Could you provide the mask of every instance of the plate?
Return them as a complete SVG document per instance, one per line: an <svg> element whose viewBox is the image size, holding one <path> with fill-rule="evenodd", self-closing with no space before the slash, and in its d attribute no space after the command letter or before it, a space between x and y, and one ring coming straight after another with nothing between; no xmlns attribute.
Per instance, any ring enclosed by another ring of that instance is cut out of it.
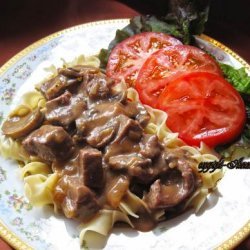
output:
<svg viewBox="0 0 250 250"><path fill-rule="evenodd" d="M239 243L250 231L250 170L227 170L224 177L218 186L218 191L210 195L201 211L196 215L190 210L175 219L162 223L153 231L146 233L136 232L130 229L114 229L109 238L105 249L212 249L219 247L219 249L228 249ZM114 36L116 29L124 27L128 23L127 19L112 20L95 22L85 24L61 31L45 38L32 45L15 56L0 69L0 120L2 120L19 101L21 95L42 79L46 74L45 68L53 64L59 67L62 63L62 57L67 61L81 54L89 55L96 54L100 48L105 48ZM58 249L63 250L80 249L77 227L77 224L60 216L54 215L52 209L48 207L41 208L33 207L25 197L23 190L23 183L20 177L17 164L13 161L0 158L0 235L14 247L18 249ZM250 70L249 65L235 53L220 43L207 36L203 35L196 38L199 46L211 53L219 60L237 67L243 66Z"/></svg>

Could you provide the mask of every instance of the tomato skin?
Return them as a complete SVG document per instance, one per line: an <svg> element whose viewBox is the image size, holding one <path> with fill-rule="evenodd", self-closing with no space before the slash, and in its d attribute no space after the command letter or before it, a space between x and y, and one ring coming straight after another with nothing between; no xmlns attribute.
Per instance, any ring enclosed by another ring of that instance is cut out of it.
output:
<svg viewBox="0 0 250 250"><path fill-rule="evenodd" d="M212 147L230 142L236 138L241 132L244 126L246 120L245 105L239 93L223 78L214 74L206 72L194 72L179 77L169 83L159 97L157 101L156 107L164 111L168 114L167 125L173 132L178 132L180 138L184 140L187 144L194 146L199 146L201 141Z"/></svg>
<svg viewBox="0 0 250 250"><path fill-rule="evenodd" d="M117 45L115 47L111 52L106 69L106 73L108 77L113 78L117 82L124 80L129 86L133 86L136 79L139 71L141 67L147 58L153 53L159 49L174 45L182 44L179 40L164 33L152 32L146 32L137 34L126 39Z"/></svg>
<svg viewBox="0 0 250 250"><path fill-rule="evenodd" d="M177 45L175 46L170 46L166 48L158 50L147 59L139 72L136 82L135 87L139 93L140 99L143 103L154 107L158 97L163 89L170 81L179 76L188 72L202 71L206 72L210 72L215 74L222 75L221 69L215 60L210 56L206 53L200 49L192 46L184 45Z"/></svg>

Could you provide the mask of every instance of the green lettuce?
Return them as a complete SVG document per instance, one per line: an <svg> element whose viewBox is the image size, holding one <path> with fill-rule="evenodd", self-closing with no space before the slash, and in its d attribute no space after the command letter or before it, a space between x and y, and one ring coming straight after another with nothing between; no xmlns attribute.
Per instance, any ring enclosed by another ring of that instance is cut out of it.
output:
<svg viewBox="0 0 250 250"><path fill-rule="evenodd" d="M169 0L168 3L168 7L166 15L162 17L150 16L138 16L131 19L129 24L121 30L117 30L115 37L110 43L107 49L102 49L99 54L99 58L101 62L101 67L105 68L111 51L116 45L125 39L136 34L147 31L160 32L166 33L175 37L181 40L185 44L191 44L193 41L193 35L201 34L204 30L204 26L206 22L208 17L209 5L210 0Z"/></svg>
<svg viewBox="0 0 250 250"><path fill-rule="evenodd" d="M226 64L220 63L220 66L223 72L225 78L236 88L238 92L243 93L247 95L250 95L250 77L247 73L245 69L246 68L235 69L235 68L231 66Z"/></svg>
<svg viewBox="0 0 250 250"><path fill-rule="evenodd" d="M222 146L217 147L217 151L227 159L230 160L238 159L242 157L246 158L250 157L250 77L244 68L236 69L229 65L220 63L220 66L223 72L224 76L237 90L241 95L244 101L246 110L246 123L244 128L240 136L236 142Z"/></svg>

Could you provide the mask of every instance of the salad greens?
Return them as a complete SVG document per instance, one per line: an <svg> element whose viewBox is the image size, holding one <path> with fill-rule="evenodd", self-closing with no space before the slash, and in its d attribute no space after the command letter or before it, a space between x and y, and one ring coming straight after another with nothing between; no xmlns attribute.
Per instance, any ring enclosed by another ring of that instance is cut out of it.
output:
<svg viewBox="0 0 250 250"><path fill-rule="evenodd" d="M161 32L166 33L175 37L181 40L185 44L190 44L193 40L193 35L201 34L204 30L204 26L206 22L208 17L209 5L210 0L170 0L168 5L168 12L165 16L161 17L151 16L138 16L131 19L129 24L121 30L117 30L115 38L111 41L107 49L103 49L100 51L99 58L101 62L101 67L105 68L111 51L115 46L117 44L129 37L139 33L148 31Z"/></svg>
<svg viewBox="0 0 250 250"><path fill-rule="evenodd" d="M236 69L231 66L226 64L220 63L220 66L223 72L226 79L236 88L238 92L250 95L250 76L249 76L244 68Z"/></svg>
<svg viewBox="0 0 250 250"><path fill-rule="evenodd" d="M219 153L223 155L226 159L231 160L237 159L243 157L250 157L250 77L244 68L236 69L231 66L226 64L220 63L220 66L223 72L224 76L235 88L241 95L245 103L247 120L244 128L239 139L235 142L228 145L221 146L216 149Z"/></svg>

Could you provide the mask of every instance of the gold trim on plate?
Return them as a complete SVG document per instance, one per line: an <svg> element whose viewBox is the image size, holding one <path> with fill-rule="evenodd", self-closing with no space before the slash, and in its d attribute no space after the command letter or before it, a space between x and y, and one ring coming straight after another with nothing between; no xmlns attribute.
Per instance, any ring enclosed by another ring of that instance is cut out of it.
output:
<svg viewBox="0 0 250 250"><path fill-rule="evenodd" d="M16 235L12 232L0 221L0 234L1 238L2 238L14 248L20 250L31 250L33 249L29 246Z"/></svg>
<svg viewBox="0 0 250 250"><path fill-rule="evenodd" d="M216 47L220 48L221 49L225 52L230 55L239 62L245 67L247 71L250 71L250 66L247 61L246 61L236 53L226 46L218 41L204 34L200 35L200 36L203 40L207 41L212 44Z"/></svg>
<svg viewBox="0 0 250 250"><path fill-rule="evenodd" d="M216 248L216 250L225 250L234 249L236 247L245 239L250 235L250 219L243 227L226 241L221 244L221 245Z"/></svg>
<svg viewBox="0 0 250 250"><path fill-rule="evenodd" d="M68 33L72 31L79 30L83 28L95 26L105 24L119 23L123 23L125 25L129 23L129 19L110 19L112 20L107 20L92 22L75 26L70 28L59 31L37 41L26 48L17 54L4 64L0 69L0 77L11 67L21 59L28 54L39 47L56 38L64 34ZM34 249L29 246L22 240L5 226L3 222L0 219L0 236L6 241L13 247L19 250L30 250ZM238 245L250 234L250 219L243 227L226 241L216 248L218 250L225 250L232 249ZM250 72L250 66L244 59L227 47L221 43L210 37L206 35L202 34L200 37L204 40L209 42L215 46L221 49L233 57L238 61Z"/></svg>

